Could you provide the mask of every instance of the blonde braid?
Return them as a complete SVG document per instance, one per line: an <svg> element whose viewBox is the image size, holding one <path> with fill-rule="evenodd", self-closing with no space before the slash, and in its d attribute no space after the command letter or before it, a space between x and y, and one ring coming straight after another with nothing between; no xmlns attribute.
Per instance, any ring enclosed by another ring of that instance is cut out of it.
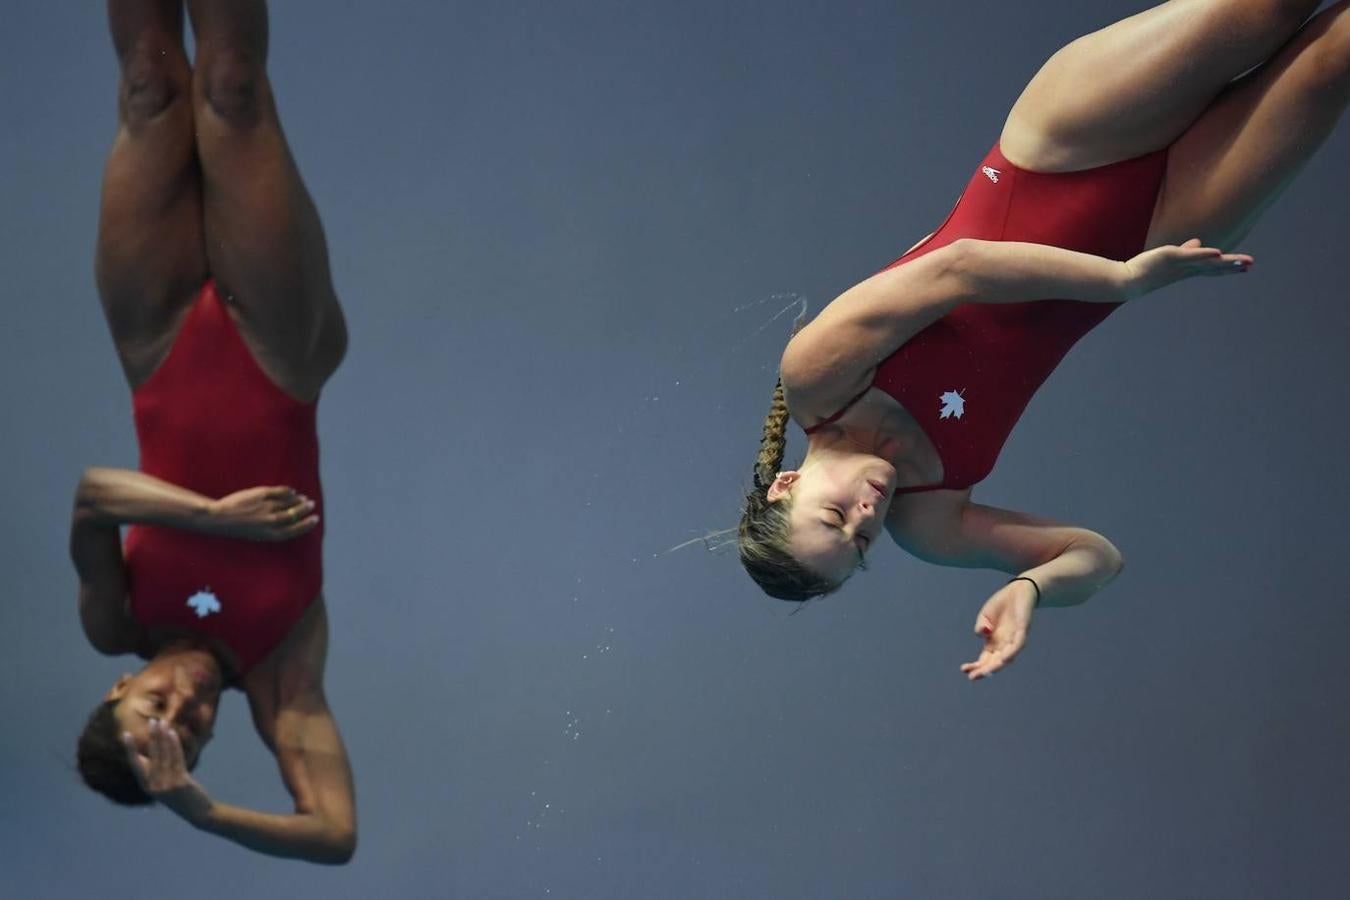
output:
<svg viewBox="0 0 1350 900"><path fill-rule="evenodd" d="M747 492L738 533L739 558L747 571L767 594L784 600L801 601L832 592L843 582L831 582L802 565L790 552L790 496L770 504L767 494L783 461L789 415L781 375L776 382L769 412L764 422L760 448L755 462L753 487ZM805 316L805 308L794 322L793 336L801 329Z"/></svg>
<svg viewBox="0 0 1350 900"><path fill-rule="evenodd" d="M770 410L764 422L761 442L754 469L754 487L766 491L777 475L785 452L787 424L789 415L780 373L775 383ZM804 299L801 311L794 319L789 341L799 332L805 323L806 305Z"/></svg>
<svg viewBox="0 0 1350 900"><path fill-rule="evenodd" d="M780 376L776 382L770 410L764 422L761 442L754 469L754 488L766 491L777 475L785 453L787 425L789 414L785 398L785 393Z"/></svg>

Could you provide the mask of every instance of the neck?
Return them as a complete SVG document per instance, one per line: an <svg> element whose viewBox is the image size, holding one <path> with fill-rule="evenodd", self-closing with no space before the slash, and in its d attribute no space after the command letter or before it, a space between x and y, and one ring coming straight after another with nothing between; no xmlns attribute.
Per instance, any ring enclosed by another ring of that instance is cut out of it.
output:
<svg viewBox="0 0 1350 900"><path fill-rule="evenodd" d="M831 424L809 435L807 451L803 463L814 458L833 455L842 456L861 454L881 456L880 435L871 430L861 431L855 428L847 429Z"/></svg>
<svg viewBox="0 0 1350 900"><path fill-rule="evenodd" d="M179 655L199 655L208 660L216 669L222 681L228 683L233 682L236 677L236 667L229 658L211 641L199 635L187 634L168 635L155 646L151 658L152 662Z"/></svg>

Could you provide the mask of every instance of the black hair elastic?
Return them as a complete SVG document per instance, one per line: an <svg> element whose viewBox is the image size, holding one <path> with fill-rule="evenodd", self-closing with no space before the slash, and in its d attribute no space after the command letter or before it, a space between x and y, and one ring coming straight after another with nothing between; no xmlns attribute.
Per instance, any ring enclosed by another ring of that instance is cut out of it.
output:
<svg viewBox="0 0 1350 900"><path fill-rule="evenodd" d="M1010 584L1020 580L1030 582L1034 587L1036 594L1036 599L1033 608L1038 608L1041 600L1041 591L1038 585L1032 578L1025 576L1018 576L1011 579L1006 583Z"/></svg>

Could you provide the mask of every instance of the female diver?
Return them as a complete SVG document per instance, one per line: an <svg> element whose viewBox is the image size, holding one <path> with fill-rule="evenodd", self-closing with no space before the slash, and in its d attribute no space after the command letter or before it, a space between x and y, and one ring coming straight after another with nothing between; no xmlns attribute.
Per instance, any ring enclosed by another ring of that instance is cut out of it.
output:
<svg viewBox="0 0 1350 900"><path fill-rule="evenodd" d="M331 281L321 224L283 137L265 70L268 28L265 0L186 0L198 51L191 69L184 50L182 0L109 0L107 16L120 65L119 126L105 172L96 259L97 288L131 390L141 458L140 471L88 468L77 489L70 548L80 580L80 616L89 643L104 655L135 653L150 661L137 673L119 678L90 718L78 746L78 766L88 785L123 805L159 802L194 826L265 854L328 863L346 863L356 848L353 785L348 759L322 689L328 626L321 588L321 497L315 417L318 394L346 352L346 327ZM210 736L224 686L244 691L258 734L274 756L295 806L292 814L266 814L217 802L190 774ZM123 545L118 528L131 525Z"/></svg>
<svg viewBox="0 0 1350 900"><path fill-rule="evenodd" d="M1075 341L1124 302L1186 277L1246 272L1253 258L1219 251L1236 245L1333 130L1350 97L1350 2L1341 0L1313 17L1319 0L1171 0L1070 43L1050 58L1019 97L994 148L981 160L949 219L896 262L839 296L788 342L739 531L740 556L749 573L771 596L800 601L835 590L850 576L883 529L915 557L942 565L997 569L1017 576L992 595L977 615L975 631L985 642L978 659L960 667L974 681L1007 665L1024 645L1034 607L1082 604L1123 568L1118 548L1096 532L972 502L971 488L985 477L1029 399ZM788 415L806 429L809 450L797 470L780 471Z"/></svg>

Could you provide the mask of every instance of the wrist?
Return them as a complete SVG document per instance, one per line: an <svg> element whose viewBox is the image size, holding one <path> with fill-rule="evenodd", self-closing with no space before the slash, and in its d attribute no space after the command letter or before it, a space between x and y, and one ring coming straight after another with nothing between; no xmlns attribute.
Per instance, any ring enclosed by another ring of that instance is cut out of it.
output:
<svg viewBox="0 0 1350 900"><path fill-rule="evenodd" d="M160 802L194 827L202 830L211 831L214 823L214 803L198 783L192 781L187 785L158 798Z"/></svg>
<svg viewBox="0 0 1350 900"><path fill-rule="evenodd" d="M1128 260L1115 263L1115 269L1113 283L1119 302L1127 302L1141 296L1145 293L1135 270Z"/></svg>
<svg viewBox="0 0 1350 900"><path fill-rule="evenodd" d="M1009 585L1019 582L1024 583L1028 586L1028 590L1034 592L1033 610L1041 605L1042 595L1041 589L1039 583L1031 577L1023 575L1019 575L1010 579L1007 583Z"/></svg>
<svg viewBox="0 0 1350 900"><path fill-rule="evenodd" d="M219 499L202 497L195 503L191 516L193 520L199 523L202 530L209 531L221 525L224 517L224 510Z"/></svg>

